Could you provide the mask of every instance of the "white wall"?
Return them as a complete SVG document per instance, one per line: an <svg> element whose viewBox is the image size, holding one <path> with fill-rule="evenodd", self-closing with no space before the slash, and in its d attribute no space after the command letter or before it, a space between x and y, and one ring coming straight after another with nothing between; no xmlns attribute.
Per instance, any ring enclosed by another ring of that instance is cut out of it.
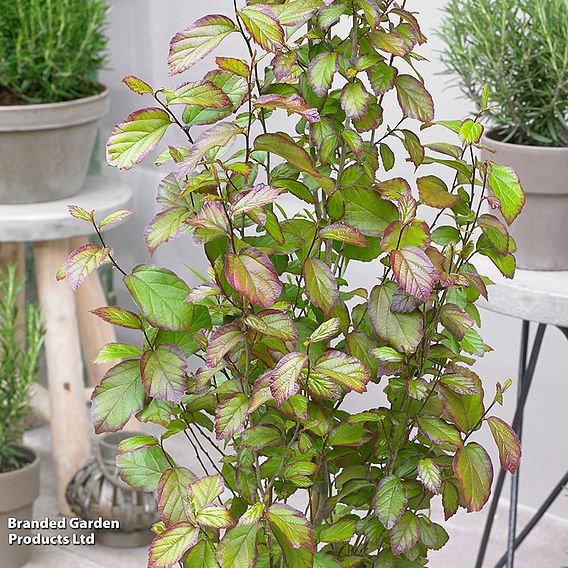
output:
<svg viewBox="0 0 568 568"><path fill-rule="evenodd" d="M104 125L106 136L114 123L145 103L139 96L130 93L120 82L120 78L132 73L155 85L167 86L173 84L166 71L166 61L168 42L172 35L202 15L227 12L231 4L228 0L111 0L112 8L110 26L111 69L104 73L102 79L112 93L112 107ZM564 354L568 353L568 344L557 330L549 329L533 386L533 395L528 403L525 422L524 459L522 463L521 503L537 507L567 468L568 400L568 364ZM117 174L134 188L136 217L113 235L113 244L125 265L129 266L150 260L141 238L144 227L155 211L155 188L163 174L148 162L147 166L127 173ZM461 118L468 114L470 107L448 83L448 78L440 75L441 68L437 53L441 45L433 33L440 23L442 0L423 2L414 0L407 3L411 9L422 10L421 21L430 41L422 51L432 62L421 67L436 102L437 118ZM476 369L483 379L489 397L494 391L494 382L516 377L520 322L484 312L484 339L496 349L479 362ZM163 247L156 253L154 260L176 270L191 283L194 277L183 265L203 266L204 262L199 250L188 239ZM361 265L351 273L359 285L372 285L374 280L368 265ZM380 389L375 389L365 398L351 398L348 404L359 408L362 402L366 405L376 405L381 398ZM220 47L222 54L237 56L242 47L236 34ZM197 79L213 65L210 59L196 66L183 80ZM552 511L568 519L568 498L560 496ZM496 411L504 418L511 419L515 393L510 391L505 409ZM490 449L493 445L486 433L481 438Z"/></svg>

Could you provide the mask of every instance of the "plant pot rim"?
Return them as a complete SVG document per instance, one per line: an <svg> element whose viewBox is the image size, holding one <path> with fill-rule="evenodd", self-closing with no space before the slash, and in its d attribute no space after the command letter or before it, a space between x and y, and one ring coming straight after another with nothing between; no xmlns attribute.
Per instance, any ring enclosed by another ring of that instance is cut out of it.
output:
<svg viewBox="0 0 568 568"><path fill-rule="evenodd" d="M99 85L102 90L97 94L84 97L55 102L26 104L0 105L0 112L8 112L9 110L20 111L35 111L54 108L53 109L78 105L83 104L87 104L105 98L109 96L109 91L107 87L103 85Z"/></svg>
<svg viewBox="0 0 568 568"><path fill-rule="evenodd" d="M492 129L486 130L483 134L483 138L493 144L506 146L511 148L515 147L520 149L524 149L532 151L541 151L551 152L564 153L568 152L568 146L540 146L523 144L519 144L511 142L507 142L494 138L492 135L499 131L496 127Z"/></svg>
<svg viewBox="0 0 568 568"><path fill-rule="evenodd" d="M33 450L28 447L24 446L17 446L18 449L22 450L32 458L31 462L27 463L22 467L6 472L0 472L0 476L2 480L6 480L12 477L16 477L29 470L36 468L40 462L40 458L38 454Z"/></svg>

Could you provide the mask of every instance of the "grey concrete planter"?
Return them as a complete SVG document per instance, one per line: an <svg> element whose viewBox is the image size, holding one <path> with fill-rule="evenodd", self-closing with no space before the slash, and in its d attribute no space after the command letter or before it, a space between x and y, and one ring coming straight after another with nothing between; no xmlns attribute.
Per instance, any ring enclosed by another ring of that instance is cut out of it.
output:
<svg viewBox="0 0 568 568"><path fill-rule="evenodd" d="M493 156L486 151L482 152L482 159L491 159L499 164L512 167L518 174L526 195L526 203L522 213L511 226L511 233L517 244L518 250L516 255L518 268L533 270L568 270L568 148L526 146L501 142L493 139L490 132L482 141L497 152Z"/></svg>
<svg viewBox="0 0 568 568"><path fill-rule="evenodd" d="M98 95L75 100L57 103L7 106L0 106L0 204L31 203L64 199L79 193L84 183L97 133L100 118L108 112L109 96L106 89Z"/></svg>
<svg viewBox="0 0 568 568"><path fill-rule="evenodd" d="M0 563L3 568L18 568L29 561L33 547L29 545L8 545L8 534L13 533L23 536L28 535L29 531L8 529L7 520L12 517L23 520L33 520L33 505L40 492L40 464L39 457L29 450L25 450L31 461L20 469L0 474Z"/></svg>

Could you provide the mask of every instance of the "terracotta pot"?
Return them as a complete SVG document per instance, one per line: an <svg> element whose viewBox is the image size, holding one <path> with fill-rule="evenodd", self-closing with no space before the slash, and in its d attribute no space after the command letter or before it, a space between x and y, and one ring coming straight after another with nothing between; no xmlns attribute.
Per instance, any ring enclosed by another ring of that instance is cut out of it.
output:
<svg viewBox="0 0 568 568"><path fill-rule="evenodd" d="M0 204L33 203L64 199L79 193L84 184L97 134L100 119L108 112L109 94L106 89L100 94L75 100L56 103L6 106L0 106Z"/></svg>
<svg viewBox="0 0 568 568"><path fill-rule="evenodd" d="M23 449L30 462L22 468L5 473L0 473L0 565L4 568L18 568L29 561L33 547L28 545L8 544L8 537L9 533L25 536L29 534L30 530L16 530L8 528L8 518L14 518L24 520L33 520L33 505L40 492L40 461L38 456L30 450Z"/></svg>
<svg viewBox="0 0 568 568"><path fill-rule="evenodd" d="M568 148L527 146L502 142L495 139L490 131L483 139L483 143L497 151L495 155L482 150L482 159L492 159L495 163L512 167L517 172L526 195L526 203L523 211L514 222L510 230L518 249L516 255L518 268L532 270L544 270L553 271L568 270Z"/></svg>

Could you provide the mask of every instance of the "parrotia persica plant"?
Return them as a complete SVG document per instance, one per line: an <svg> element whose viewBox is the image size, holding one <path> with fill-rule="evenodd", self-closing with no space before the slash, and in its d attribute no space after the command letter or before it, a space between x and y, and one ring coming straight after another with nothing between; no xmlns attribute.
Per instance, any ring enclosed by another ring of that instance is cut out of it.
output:
<svg viewBox="0 0 568 568"><path fill-rule="evenodd" d="M94 313L110 323L139 331L142 345L110 344L103 348L96 360L117 362L93 393L93 414L96 433L120 430L132 416L164 427L161 437L135 436L122 443L118 463L124 479L134 488L156 492L161 518L149 554L149 567L294 568L419 567L449 539L445 529L430 519L431 501L441 499L447 520L460 508L478 512L488 499L494 470L487 452L475 439L479 429L489 427L496 441L502 466L514 473L520 458L520 443L511 428L491 412L510 383L498 384L496 394L487 396L471 365L489 349L476 330L481 323L475 300L487 294L486 281L471 263L477 252L490 258L506 276L513 276L515 244L506 228L521 211L524 199L518 179L509 168L475 159L483 129L478 118L434 123L434 105L416 69L423 59L416 51L426 40L413 13L390 0L282 0L276 2L236 4L230 15L210 15L199 19L171 39L168 69L176 77L207 56L215 66L202 80L183 82L174 90L156 89L133 75L124 79L126 86L148 99L150 105L129 115L111 134L107 148L108 164L128 170L154 150L168 130L178 129L188 138L185 146L166 146L156 163L172 166L157 190L161 211L150 221L144 236L150 253L175 238L191 236L202 246L211 267L193 289L167 268L143 264L126 273L104 241L73 250L64 271L75 289L98 266L111 262L121 273L138 311L103 306ZM454 142L421 144L419 131L436 124L451 131ZM372 290L351 285L345 275L356 262L377 280ZM71 206L71 214L92 223L100 236L102 227L131 213L122 210L99 222L93 213ZM187 437L187 463L177 463L167 451L169 436ZM229 57L221 50L228 35L241 37L246 58ZM410 181L389 173L404 159L417 168L419 177ZM369 410L352 414L342 407L348 395ZM383 385L384 401L365 394L369 381ZM382 114L386 104L401 109L389 127ZM200 478L185 467L198 459L207 475ZM276 131L271 124L289 114L289 131Z"/></svg>

